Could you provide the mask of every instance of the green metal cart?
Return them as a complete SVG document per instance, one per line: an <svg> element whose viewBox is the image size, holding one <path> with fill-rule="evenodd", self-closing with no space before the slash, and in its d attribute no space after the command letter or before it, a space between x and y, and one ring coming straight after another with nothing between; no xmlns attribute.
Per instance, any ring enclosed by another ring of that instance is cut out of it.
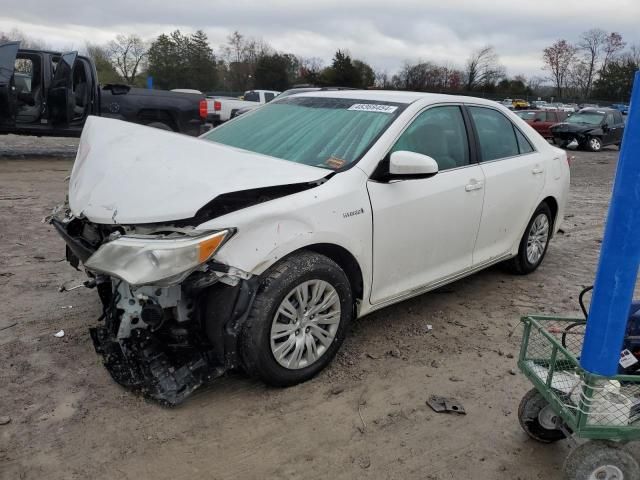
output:
<svg viewBox="0 0 640 480"><path fill-rule="evenodd" d="M522 398L518 413L520 424L528 435L539 442L551 443L568 437L576 444L565 461L564 470L568 480L640 480L640 468L637 461L626 448L626 442L640 438L640 375L618 375L611 377L603 377L591 374L582 369L578 360L582 347L586 323L585 319L575 319L546 316L528 316L522 318L524 329L522 344L518 365L535 387ZM576 438L588 439L586 443L578 443Z"/></svg>

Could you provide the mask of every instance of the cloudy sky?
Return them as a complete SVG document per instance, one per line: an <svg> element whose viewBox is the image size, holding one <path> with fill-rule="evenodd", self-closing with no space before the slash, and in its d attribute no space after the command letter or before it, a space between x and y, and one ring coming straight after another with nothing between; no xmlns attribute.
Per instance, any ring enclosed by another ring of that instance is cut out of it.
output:
<svg viewBox="0 0 640 480"><path fill-rule="evenodd" d="M581 32L594 27L620 32L628 43L640 43L640 0L256 0L221 1L217 0L0 0L0 31L21 30L30 36L41 39L54 48L82 48L87 40L98 43L106 42L119 33L137 33L147 38L179 28L185 33L201 28L207 33L215 50L234 29L253 37L261 37L278 50L310 57L319 57L328 62L337 48L347 48L354 57L363 59L378 69L387 69L391 74L407 60L421 59L452 63L461 67L470 51L487 44L494 45L509 74L542 75L541 50L560 37L575 42Z"/></svg>

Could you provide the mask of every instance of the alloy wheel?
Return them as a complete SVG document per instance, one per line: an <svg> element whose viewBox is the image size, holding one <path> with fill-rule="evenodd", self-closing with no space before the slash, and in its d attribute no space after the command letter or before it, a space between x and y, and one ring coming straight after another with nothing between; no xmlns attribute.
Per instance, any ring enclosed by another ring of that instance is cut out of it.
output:
<svg viewBox="0 0 640 480"><path fill-rule="evenodd" d="M546 214L540 213L535 219L531 226L527 240L527 247L526 252L527 260L531 265L535 265L539 262L543 255L548 241L549 231L549 220Z"/></svg>
<svg viewBox="0 0 640 480"><path fill-rule="evenodd" d="M325 354L334 340L341 321L341 309L339 296L335 288L328 282L321 280L311 280L302 283L291 290L284 298L280 304L273 319L270 334L271 352L278 363L288 369L300 369L310 366Z"/></svg>
<svg viewBox="0 0 640 480"><path fill-rule="evenodd" d="M589 146L592 151L599 151L601 148L601 142L598 138L594 137L593 137L589 139Z"/></svg>

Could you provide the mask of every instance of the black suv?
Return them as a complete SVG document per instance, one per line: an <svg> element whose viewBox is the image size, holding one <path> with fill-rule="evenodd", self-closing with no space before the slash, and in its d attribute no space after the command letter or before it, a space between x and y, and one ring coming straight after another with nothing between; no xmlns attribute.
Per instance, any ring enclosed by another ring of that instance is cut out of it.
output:
<svg viewBox="0 0 640 480"><path fill-rule="evenodd" d="M619 110L607 108L584 108L568 117L564 122L554 125L550 128L555 144L564 148L569 147L576 147L585 148L591 151L599 151L603 146L612 145L620 146L622 139L625 125L623 117Z"/></svg>

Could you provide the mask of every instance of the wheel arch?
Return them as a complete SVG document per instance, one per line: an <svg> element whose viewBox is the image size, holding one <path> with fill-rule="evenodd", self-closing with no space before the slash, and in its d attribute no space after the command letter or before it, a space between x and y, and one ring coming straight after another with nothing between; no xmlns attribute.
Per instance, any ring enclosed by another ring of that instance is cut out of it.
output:
<svg viewBox="0 0 640 480"><path fill-rule="evenodd" d="M555 225L557 224L557 217L559 210L559 205L557 199L553 196L547 196L541 201L539 205L545 202L551 211L552 215L552 223L553 221L552 230L552 236L555 229Z"/></svg>
<svg viewBox="0 0 640 480"><path fill-rule="evenodd" d="M364 293L364 279L360 265L354 255L345 248L336 244L328 243L318 243L305 246L290 253L288 256L304 250L311 251L325 256L336 262L345 273L349 279L354 299L363 299Z"/></svg>

